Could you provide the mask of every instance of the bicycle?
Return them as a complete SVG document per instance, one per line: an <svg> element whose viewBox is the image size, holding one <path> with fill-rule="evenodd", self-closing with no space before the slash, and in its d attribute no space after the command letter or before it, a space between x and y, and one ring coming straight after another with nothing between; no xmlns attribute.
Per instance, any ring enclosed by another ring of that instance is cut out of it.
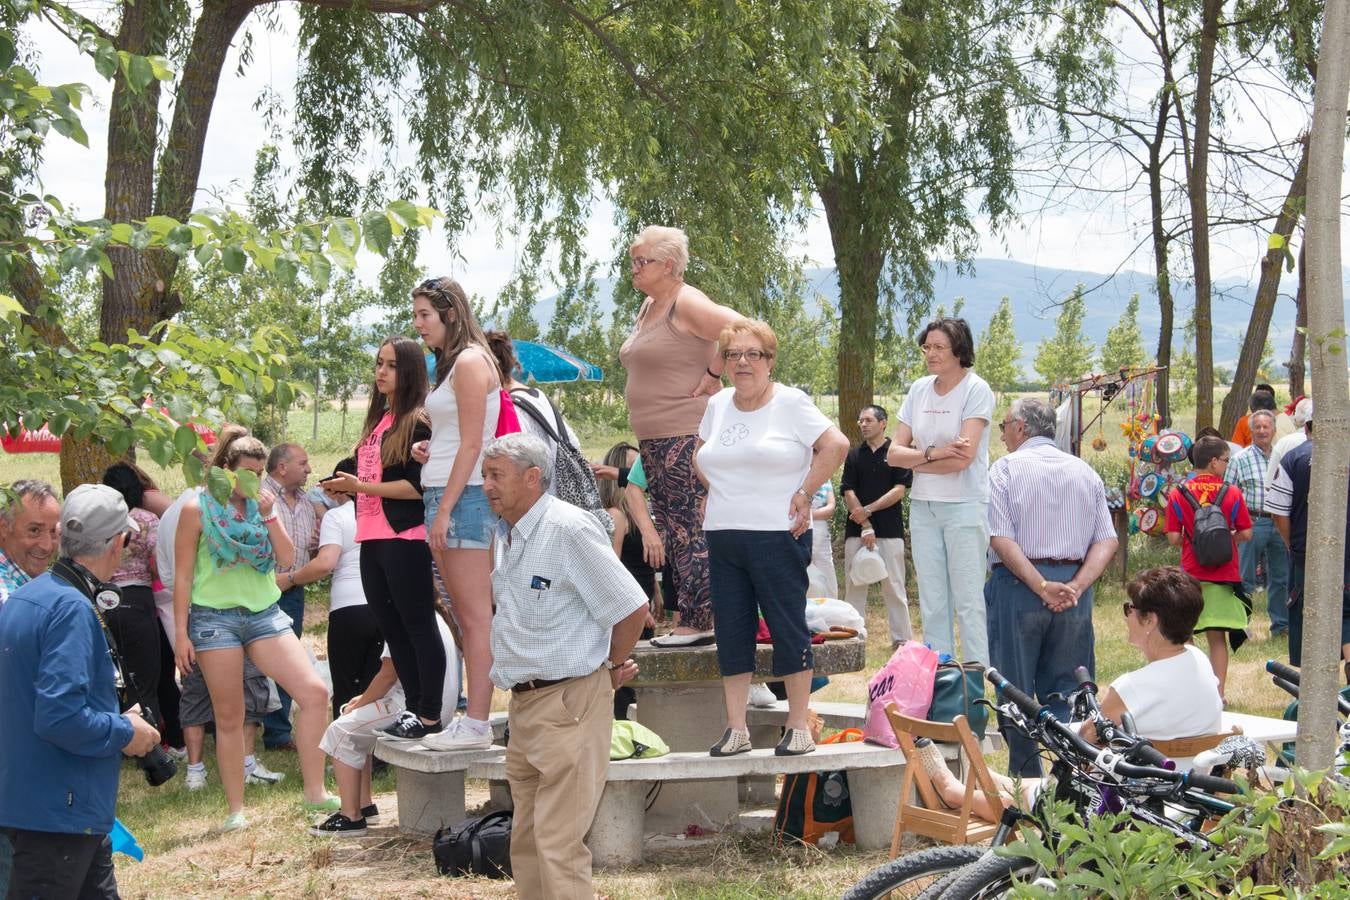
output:
<svg viewBox="0 0 1350 900"><path fill-rule="evenodd" d="M1041 796L1030 813L1013 805L1006 808L991 846L998 847L1009 843L1020 826L1027 825L1050 834L1049 804L1067 801L1080 821L1109 812L1128 811L1133 819L1168 829L1182 839L1203 844L1208 842L1199 829L1207 817L1229 811L1233 805L1211 795L1215 792L1236 793L1239 787L1229 780L1163 768L1172 764L1145 740L1133 734L1128 722L1121 729L1102 714L1096 702L1096 687L1081 667L1077 674L1081 686L1070 699L1080 716L1093 722L1104 745L1096 748L991 668L985 674L1006 700L997 709L1008 721L1044 746L1052 758L1053 797ZM872 871L846 895L846 900L868 900L895 894L924 898L982 896L1017 877L1034 876L1034 860L999 855L983 847L936 847L903 856ZM1185 811L1179 822L1166 815L1165 806Z"/></svg>

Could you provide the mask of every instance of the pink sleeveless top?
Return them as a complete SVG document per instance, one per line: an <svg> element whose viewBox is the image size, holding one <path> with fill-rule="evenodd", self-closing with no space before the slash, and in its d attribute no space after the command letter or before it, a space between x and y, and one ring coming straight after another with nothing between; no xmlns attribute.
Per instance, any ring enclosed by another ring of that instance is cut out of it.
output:
<svg viewBox="0 0 1350 900"><path fill-rule="evenodd" d="M708 395L690 396L704 376L715 342L682 332L672 322L675 306L673 302L667 315L657 321L644 323L646 309L639 317L636 328L620 348L620 359L627 371L625 394L632 432L640 441L696 434L707 406Z"/></svg>

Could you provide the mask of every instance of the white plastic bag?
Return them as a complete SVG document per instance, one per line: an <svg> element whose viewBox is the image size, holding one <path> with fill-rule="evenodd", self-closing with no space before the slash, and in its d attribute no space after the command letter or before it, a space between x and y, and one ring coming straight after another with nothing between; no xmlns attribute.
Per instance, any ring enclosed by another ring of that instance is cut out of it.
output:
<svg viewBox="0 0 1350 900"><path fill-rule="evenodd" d="M865 547L860 547L854 557L849 570L849 576L856 585L869 585L882 580L887 577L886 567L883 559L876 550Z"/></svg>
<svg viewBox="0 0 1350 900"><path fill-rule="evenodd" d="M856 630L860 636L866 636L865 624L862 616L847 602L839 599L821 597L823 598L808 598L806 602L806 620L808 628L812 633L820 633L829 631L837 627L842 627Z"/></svg>

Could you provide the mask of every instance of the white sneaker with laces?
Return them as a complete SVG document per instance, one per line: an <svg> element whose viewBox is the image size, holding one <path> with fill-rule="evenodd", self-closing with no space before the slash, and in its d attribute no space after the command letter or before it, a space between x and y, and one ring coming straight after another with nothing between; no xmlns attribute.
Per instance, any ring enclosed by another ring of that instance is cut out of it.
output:
<svg viewBox="0 0 1350 900"><path fill-rule="evenodd" d="M196 791L205 788L207 783L207 774L205 770L198 772L188 767L185 778L186 788L190 791Z"/></svg>
<svg viewBox="0 0 1350 900"><path fill-rule="evenodd" d="M447 751L454 751L488 749L492 746L493 735L490 726L480 734L464 723L464 718L456 718L448 727L438 733L426 736L420 740L420 744L429 749Z"/></svg>
<svg viewBox="0 0 1350 900"><path fill-rule="evenodd" d="M777 698L765 683L753 683L750 688L748 699L748 705L754 707L771 707L777 702Z"/></svg>
<svg viewBox="0 0 1350 900"><path fill-rule="evenodd" d="M273 772L267 769L260 759L255 761L253 768L246 773L245 784L261 784L272 785L277 784L284 780L286 774Z"/></svg>

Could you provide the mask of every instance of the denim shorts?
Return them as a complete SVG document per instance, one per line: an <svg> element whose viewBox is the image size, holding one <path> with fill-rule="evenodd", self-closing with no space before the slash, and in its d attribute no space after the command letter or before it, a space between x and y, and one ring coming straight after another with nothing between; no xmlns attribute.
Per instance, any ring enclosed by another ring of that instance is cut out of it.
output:
<svg viewBox="0 0 1350 900"><path fill-rule="evenodd" d="M195 652L244 647L256 641L292 632L292 620L276 602L256 613L241 607L222 610L193 604L189 609L188 634Z"/></svg>
<svg viewBox="0 0 1350 900"><path fill-rule="evenodd" d="M491 509L481 485L466 485L451 512L447 535L447 544L450 549L489 549L492 531L498 519ZM422 495L425 509L425 524L430 533L445 488L425 488Z"/></svg>

